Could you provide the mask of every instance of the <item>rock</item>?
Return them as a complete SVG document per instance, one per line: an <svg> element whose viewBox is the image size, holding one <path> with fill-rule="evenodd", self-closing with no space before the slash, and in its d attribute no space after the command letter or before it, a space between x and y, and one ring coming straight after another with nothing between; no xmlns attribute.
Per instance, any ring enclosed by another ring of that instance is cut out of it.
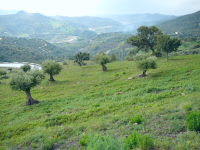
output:
<svg viewBox="0 0 200 150"><path fill-rule="evenodd" d="M135 76L128 78L128 80L131 80L135 78Z"/></svg>
<svg viewBox="0 0 200 150"><path fill-rule="evenodd" d="M115 93L115 95L119 95L124 93L122 92L117 92L119 93Z"/></svg>
<svg viewBox="0 0 200 150"><path fill-rule="evenodd" d="M185 93L181 93L181 95L185 95Z"/></svg>

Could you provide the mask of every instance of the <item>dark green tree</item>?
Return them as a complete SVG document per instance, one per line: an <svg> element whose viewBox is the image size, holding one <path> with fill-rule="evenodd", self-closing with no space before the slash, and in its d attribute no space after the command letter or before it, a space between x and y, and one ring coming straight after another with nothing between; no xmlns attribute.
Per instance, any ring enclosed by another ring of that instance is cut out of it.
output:
<svg viewBox="0 0 200 150"><path fill-rule="evenodd" d="M139 76L142 77L146 76L146 71L149 69L156 69L156 62L157 58L156 57L151 55L151 53L146 53L142 54L136 54L136 56L134 56L134 60L138 69L143 70L143 73Z"/></svg>
<svg viewBox="0 0 200 150"><path fill-rule="evenodd" d="M11 79L9 83L12 89L14 90L18 90L25 91L26 93L27 98L26 99L25 106L30 105L32 105L40 102L32 98L30 91L31 89L32 88L40 83L45 77L43 72L36 69L33 70L29 70L26 72L25 72L21 70L11 76Z"/></svg>
<svg viewBox="0 0 200 150"><path fill-rule="evenodd" d="M103 52L99 52L101 53L97 53L95 57L94 55L94 61L98 64L102 65L102 71L107 71L107 67L104 65L110 62L111 60L111 59L108 55Z"/></svg>
<svg viewBox="0 0 200 150"><path fill-rule="evenodd" d="M137 29L137 35L129 37L126 41L127 43L137 47L137 51L141 50L146 52L150 50L149 49L153 51L151 52L154 52L156 43L157 43L157 39L158 35L162 34L160 30L157 27L153 26L149 27L145 26L142 26Z"/></svg>
<svg viewBox="0 0 200 150"><path fill-rule="evenodd" d="M42 63L42 70L46 73L50 75L50 78L47 80L51 81L55 81L55 78L54 80L53 75L56 75L60 73L62 69L63 69L61 64L57 63L53 60L46 60L46 61Z"/></svg>
<svg viewBox="0 0 200 150"><path fill-rule="evenodd" d="M28 64L26 64L20 67L20 70L21 68L24 72L28 72L26 71L31 70L31 66Z"/></svg>
<svg viewBox="0 0 200 150"><path fill-rule="evenodd" d="M11 73L12 69L12 68L8 68L8 69Z"/></svg>
<svg viewBox="0 0 200 150"><path fill-rule="evenodd" d="M157 43L156 48L160 51L166 52L167 56L167 61L168 59L168 54L171 52L177 51L179 46L181 45L181 40L176 37L177 38L170 38L170 36L166 35L159 35L157 41Z"/></svg>
<svg viewBox="0 0 200 150"><path fill-rule="evenodd" d="M78 53L76 53L74 57L75 61L74 62L78 63L79 66L81 66L85 63L83 62L90 59L89 56L91 54L84 52L85 53L80 52Z"/></svg>

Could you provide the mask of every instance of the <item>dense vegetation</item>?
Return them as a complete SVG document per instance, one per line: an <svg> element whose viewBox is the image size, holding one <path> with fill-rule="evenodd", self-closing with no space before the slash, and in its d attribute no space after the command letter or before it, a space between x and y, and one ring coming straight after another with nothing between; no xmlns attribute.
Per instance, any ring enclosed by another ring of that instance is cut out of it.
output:
<svg viewBox="0 0 200 150"><path fill-rule="evenodd" d="M81 67L75 66L73 62L67 63L59 75L55 76L56 82L50 82L46 80L50 77L47 75L40 85L31 89L31 93L33 97L44 102L35 105L23 107L24 101L26 97L23 91L12 91L8 84L8 79L2 79L0 86L0 116L5 116L0 118L0 149L74 149L79 149L82 147L86 149L111 147L115 149L128 149L135 148L144 149L151 148L163 150L164 149L198 149L200 146L200 134L196 132L199 128L194 119L193 125L187 123L193 118L198 119L200 106L200 84L199 80L200 76L200 64L199 59L200 55L172 56L168 62L165 58L158 58L157 63L157 69L153 70L149 69L146 77L128 80L129 77L142 72L136 68L134 61L128 61L116 62L107 64L108 72L101 72L100 65L89 65ZM8 76L10 76L14 70L10 73L5 67Z"/></svg>
<svg viewBox="0 0 200 150"><path fill-rule="evenodd" d="M9 62L15 62L13 61L22 62L37 62L41 63L42 62L46 59L48 58L52 59L61 60L70 56L71 54L71 57L74 53L75 52L66 51L66 50L55 46L42 39L32 38L34 39L22 38L16 38L8 37L2 36L4 37L0 37L0 61Z"/></svg>

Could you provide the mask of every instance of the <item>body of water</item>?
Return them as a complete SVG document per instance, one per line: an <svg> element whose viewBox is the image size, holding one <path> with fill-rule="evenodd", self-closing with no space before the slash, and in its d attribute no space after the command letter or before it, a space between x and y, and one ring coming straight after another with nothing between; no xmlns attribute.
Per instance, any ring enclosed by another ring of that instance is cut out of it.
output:
<svg viewBox="0 0 200 150"><path fill-rule="evenodd" d="M24 65L26 64L20 63L0 63L0 67L13 68L19 68ZM31 67L31 69L35 68L41 70L42 69L41 66L40 66L36 64L29 64Z"/></svg>

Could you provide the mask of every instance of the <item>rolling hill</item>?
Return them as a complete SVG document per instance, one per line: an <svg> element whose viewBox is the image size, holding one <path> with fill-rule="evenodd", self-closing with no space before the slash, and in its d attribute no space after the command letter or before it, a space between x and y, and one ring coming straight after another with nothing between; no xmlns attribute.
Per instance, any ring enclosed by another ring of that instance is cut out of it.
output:
<svg viewBox="0 0 200 150"><path fill-rule="evenodd" d="M67 51L54 45L53 45L42 39L35 38L31 39L23 38L16 38L8 37L2 36L4 37L0 37L0 62L25 62L33 62L40 63L44 61L46 59L51 59L58 60L62 61L63 59L73 55L75 53L69 50Z"/></svg>
<svg viewBox="0 0 200 150"><path fill-rule="evenodd" d="M30 37L28 36L34 37L38 37L44 35L49 35L54 34L52 35L59 34L73 34L73 33L76 29L76 28L66 24L60 22L50 17L48 17L38 13L27 13L24 11L19 11L18 13L10 15L1 15L0 18L0 36L9 36L26 37Z"/></svg>
<svg viewBox="0 0 200 150"><path fill-rule="evenodd" d="M63 22L72 24L73 26L80 27L88 29L89 28L99 27L108 26L117 26L121 25L121 24L108 18L94 17L86 16L80 17L76 17L60 16L53 16L55 17L51 17L55 19Z"/></svg>
<svg viewBox="0 0 200 150"><path fill-rule="evenodd" d="M180 37L195 36L199 36L200 34L200 11L190 14L178 17L172 20L166 21L157 25L157 27L161 30L166 34L169 34L174 35L176 31L178 33Z"/></svg>

